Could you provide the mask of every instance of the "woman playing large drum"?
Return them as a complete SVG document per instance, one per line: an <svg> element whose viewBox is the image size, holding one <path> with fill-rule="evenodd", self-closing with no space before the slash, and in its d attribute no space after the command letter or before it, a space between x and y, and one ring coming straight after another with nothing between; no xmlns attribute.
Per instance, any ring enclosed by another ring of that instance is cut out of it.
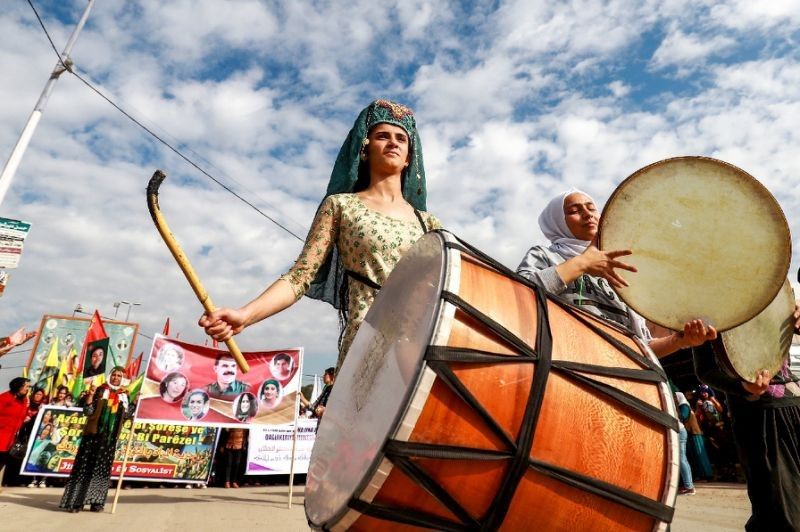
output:
<svg viewBox="0 0 800 532"><path fill-rule="evenodd" d="M594 314L618 323L648 342L650 348L659 358L681 349L700 345L707 340L717 338L716 330L699 319L686 322L683 331L658 338L652 338L645 324L644 319L627 306L612 289L629 285L615 270L619 269L636 272L635 268L617 259L632 254L629 250L600 251L594 243L599 224L599 214L593 199L577 189L572 189L558 195L549 202L539 217L539 224L543 233L552 242L549 247L535 246L530 249L517 270L519 274L542 285L549 292L566 298L569 302Z"/></svg>
<svg viewBox="0 0 800 532"><path fill-rule="evenodd" d="M340 310L343 324L337 368L341 367L345 355L377 292L403 254L426 232L440 227L439 220L425 211L426 195L422 150L413 112L405 106L385 100L376 100L361 112L342 147L335 163L325 198L319 208L301 254L292 268L259 296L240 309L222 308L201 317L199 323L215 340L224 341L247 327L290 306L304 294L330 303Z"/></svg>

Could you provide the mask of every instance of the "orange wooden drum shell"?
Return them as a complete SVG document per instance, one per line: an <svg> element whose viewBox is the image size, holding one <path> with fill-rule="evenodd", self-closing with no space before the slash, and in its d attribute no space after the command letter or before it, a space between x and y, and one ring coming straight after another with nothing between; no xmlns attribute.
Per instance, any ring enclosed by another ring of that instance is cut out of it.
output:
<svg viewBox="0 0 800 532"><path fill-rule="evenodd" d="M670 431L579 384L551 371L533 440L530 457L616 485L656 501L663 500L670 469L669 457ZM528 468L513 498L502 530L653 530L658 520L590 493L569 486ZM537 334L537 305L534 290L496 272L462 253L459 296L534 347ZM500 364L450 363L452 370L512 439L517 439L536 366L529 362ZM486 425L441 379L436 380L408 441L505 451L507 447ZM423 468L474 518L482 518L489 509L504 480L510 461L444 460L413 458L413 462ZM548 300L549 322L553 339L552 359L635 369L644 368L581 323L571 312ZM458 522L457 517L395 466L371 503L412 509ZM475 320L457 309L447 345L520 357L516 350ZM593 375L595 379L632 394L660 410L667 410L657 384ZM415 527L361 515L350 530L411 530ZM586 317L615 338L641 354L638 343L601 320Z"/></svg>

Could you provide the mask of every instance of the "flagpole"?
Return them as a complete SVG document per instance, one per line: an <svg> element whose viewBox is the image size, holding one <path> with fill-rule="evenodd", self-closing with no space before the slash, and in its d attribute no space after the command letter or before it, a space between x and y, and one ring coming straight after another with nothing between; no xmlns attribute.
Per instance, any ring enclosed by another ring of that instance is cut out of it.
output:
<svg viewBox="0 0 800 532"><path fill-rule="evenodd" d="M40 120L56 82L67 69L72 69L72 61L69 55L79 34L87 21L89 13L95 0L88 0L87 6L61 54L60 58L56 64L27 122L0 175L0 203L1 205L13 179L14 175L29 144L33 134Z"/></svg>
<svg viewBox="0 0 800 532"><path fill-rule="evenodd" d="M119 475L111 510L111 514L115 513L121 488L125 472L132 443L134 438L135 426L135 416L131 420L131 427L129 432L129 436Z"/></svg>
<svg viewBox="0 0 800 532"><path fill-rule="evenodd" d="M294 426L292 446L288 496L288 509L292 509L294 471L295 467L296 448L298 429L298 414L300 402L300 395L302 392L302 378L303 352L300 351L298 372L296 374L298 381L298 387L294 410Z"/></svg>

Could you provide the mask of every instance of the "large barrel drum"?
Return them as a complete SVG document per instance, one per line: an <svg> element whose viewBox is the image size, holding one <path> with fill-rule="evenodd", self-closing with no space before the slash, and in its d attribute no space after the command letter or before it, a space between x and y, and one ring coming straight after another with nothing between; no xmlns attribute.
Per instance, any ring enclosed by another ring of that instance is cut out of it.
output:
<svg viewBox="0 0 800 532"><path fill-rule="evenodd" d="M312 455L306 486L306 514L312 527L329 530L411 530L417 528L448 530L660 530L671 521L677 486L677 426L674 403L663 372L651 351L629 332L560 301L448 233L438 231L424 236L400 261L375 300L338 375Z"/></svg>

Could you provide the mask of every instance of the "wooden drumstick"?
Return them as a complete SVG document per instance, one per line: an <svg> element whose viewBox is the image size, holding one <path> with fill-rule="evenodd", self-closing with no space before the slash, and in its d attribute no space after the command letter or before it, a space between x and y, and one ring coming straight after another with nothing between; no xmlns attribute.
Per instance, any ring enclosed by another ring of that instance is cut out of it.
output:
<svg viewBox="0 0 800 532"><path fill-rule="evenodd" d="M147 201L149 211L158 231L175 259L205 310L209 313L213 312L216 308L185 254L168 227L160 210L158 199L158 190L161 184L166 178L166 174L157 169L149 181L147 188ZM241 370L245 373L249 371L249 365L243 356L234 339L230 338L225 344Z"/></svg>

